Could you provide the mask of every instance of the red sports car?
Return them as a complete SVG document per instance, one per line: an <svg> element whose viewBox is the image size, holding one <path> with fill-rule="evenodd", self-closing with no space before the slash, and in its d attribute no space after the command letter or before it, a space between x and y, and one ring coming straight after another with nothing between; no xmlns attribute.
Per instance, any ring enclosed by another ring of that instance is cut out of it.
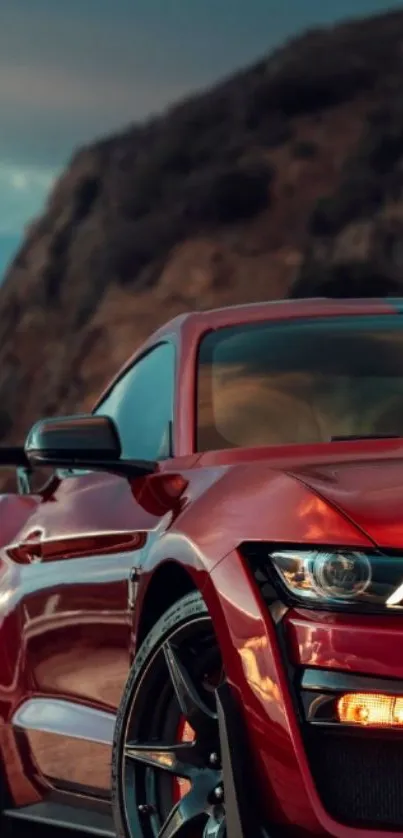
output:
<svg viewBox="0 0 403 838"><path fill-rule="evenodd" d="M92 834L144 838L251 838L291 835L384 836L403 830L403 300L322 300L275 302L181 316L155 334L118 375L90 415L42 420L33 427L23 449L2 449L1 463L18 468L19 494L0 497L0 783L3 826L17 822L72 826ZM46 465L53 475L40 492L31 492L32 471Z"/></svg>

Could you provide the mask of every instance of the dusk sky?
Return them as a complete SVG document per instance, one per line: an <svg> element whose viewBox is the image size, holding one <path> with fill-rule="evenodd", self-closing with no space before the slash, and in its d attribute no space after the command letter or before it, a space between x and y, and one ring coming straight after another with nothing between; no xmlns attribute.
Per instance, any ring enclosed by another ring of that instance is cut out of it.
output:
<svg viewBox="0 0 403 838"><path fill-rule="evenodd" d="M26 224L41 211L51 184L76 147L158 111L188 92L202 88L262 56L290 36L311 26L328 24L339 20L403 7L401 0L249 0L65 0L1 0L0 35L0 275L17 246Z"/></svg>

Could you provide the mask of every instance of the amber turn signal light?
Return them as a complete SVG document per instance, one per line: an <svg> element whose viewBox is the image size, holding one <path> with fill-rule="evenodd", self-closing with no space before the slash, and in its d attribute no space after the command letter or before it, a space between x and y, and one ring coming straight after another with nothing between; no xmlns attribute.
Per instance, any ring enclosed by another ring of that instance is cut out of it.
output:
<svg viewBox="0 0 403 838"><path fill-rule="evenodd" d="M375 727L403 727L403 697L390 696L382 694L360 693L350 693L342 696L337 703L337 712L340 723L362 726Z"/></svg>

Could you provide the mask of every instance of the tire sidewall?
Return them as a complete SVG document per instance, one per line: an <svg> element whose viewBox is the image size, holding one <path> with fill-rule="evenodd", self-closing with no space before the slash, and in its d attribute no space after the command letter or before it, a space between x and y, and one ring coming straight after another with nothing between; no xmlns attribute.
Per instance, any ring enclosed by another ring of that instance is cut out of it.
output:
<svg viewBox="0 0 403 838"><path fill-rule="evenodd" d="M138 685L148 664L158 647L162 645L174 631L191 620L208 614L203 598L199 592L192 592L179 600L163 614L148 634L135 657L118 710L115 725L112 755L111 789L112 793L112 805L115 829L118 838L132 838L127 829L122 811L123 805L120 783L121 766L123 743L128 716L131 709L132 700ZM142 834L140 818L135 831L136 838L141 838Z"/></svg>

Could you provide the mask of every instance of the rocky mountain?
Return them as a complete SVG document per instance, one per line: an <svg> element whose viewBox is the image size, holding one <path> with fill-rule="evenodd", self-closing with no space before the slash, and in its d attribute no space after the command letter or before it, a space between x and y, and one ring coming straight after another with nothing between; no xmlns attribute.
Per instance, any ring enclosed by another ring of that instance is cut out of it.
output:
<svg viewBox="0 0 403 838"><path fill-rule="evenodd" d="M173 314L189 309L292 295L399 293L403 262L403 12L308 33L213 88L175 106L161 116L80 150L56 185L43 216L34 221L0 291L0 443L21 440L30 425L38 416L89 408L107 380L150 331Z"/></svg>

